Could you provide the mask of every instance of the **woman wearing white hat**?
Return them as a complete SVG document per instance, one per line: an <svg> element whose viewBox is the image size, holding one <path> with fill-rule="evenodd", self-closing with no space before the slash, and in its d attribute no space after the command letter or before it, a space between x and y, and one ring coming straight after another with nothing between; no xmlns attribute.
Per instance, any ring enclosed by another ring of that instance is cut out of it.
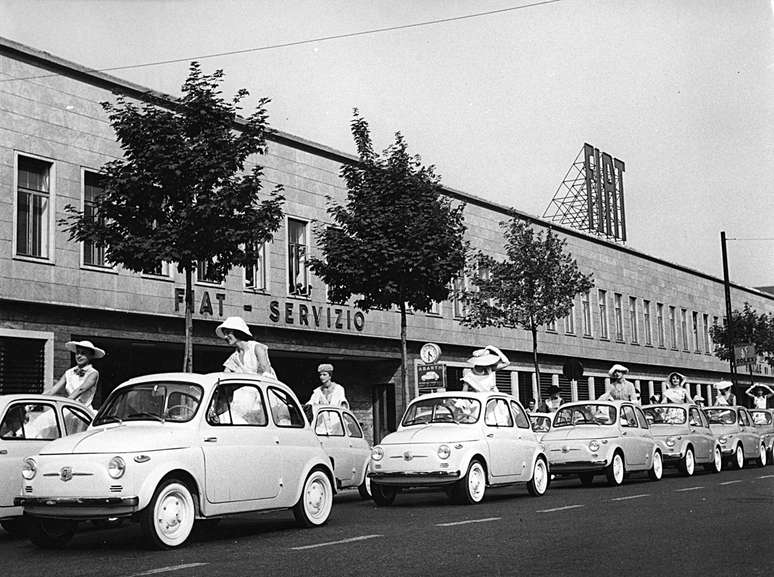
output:
<svg viewBox="0 0 774 577"><path fill-rule="evenodd" d="M691 403L692 401L690 394L686 387L686 380L685 376L678 372L671 372L667 378L667 387L663 393L667 403Z"/></svg>
<svg viewBox="0 0 774 577"><path fill-rule="evenodd" d="M610 385L605 393L599 397L599 400L625 400L634 402L638 402L638 396L636 388L632 383L625 379L625 375L629 372L628 368L619 364L614 364L608 371L610 378Z"/></svg>
<svg viewBox="0 0 774 577"><path fill-rule="evenodd" d="M474 351L473 355L467 362L472 365L472 369L465 369L462 379L463 385L463 390L470 390L482 392L491 391L497 391L495 375L496 371L509 365L510 362L506 355L496 347L488 344L485 348Z"/></svg>
<svg viewBox="0 0 774 577"><path fill-rule="evenodd" d="M758 384L753 384L744 392L753 399L753 406L757 409L767 409L767 399L773 395L774 395L774 391L768 385Z"/></svg>
<svg viewBox="0 0 774 577"><path fill-rule="evenodd" d="M714 388L719 392L714 405L723 406L731 406L736 405L736 398L732 391L733 383L730 381L721 381L714 384Z"/></svg>
<svg viewBox="0 0 774 577"><path fill-rule="evenodd" d="M267 346L254 340L249 328L241 317L235 316L228 318L216 328L216 334L230 345L236 349L234 351L223 364L225 372L261 374L268 374L276 379L276 375L269 359Z"/></svg>
<svg viewBox="0 0 774 577"><path fill-rule="evenodd" d="M48 393L54 395L64 395L85 405L90 406L95 396L99 380L99 373L91 364L93 360L103 358L106 354L104 350L95 346L88 340L82 341L70 341L65 344L65 348L75 354L76 366L67 370Z"/></svg>

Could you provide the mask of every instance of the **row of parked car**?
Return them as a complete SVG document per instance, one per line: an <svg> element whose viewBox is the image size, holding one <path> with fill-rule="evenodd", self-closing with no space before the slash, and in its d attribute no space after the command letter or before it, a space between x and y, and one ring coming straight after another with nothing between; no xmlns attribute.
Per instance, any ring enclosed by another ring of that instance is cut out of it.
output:
<svg viewBox="0 0 774 577"><path fill-rule="evenodd" d="M433 487L446 491L455 503L481 503L488 488L523 483L531 495L544 495L555 475L576 475L585 486L602 474L611 485L620 485L629 472L646 471L654 481L660 479L665 465L675 464L688 476L699 465L718 473L726 462L741 469L749 459L762 466L771 458L774 430L771 411L749 411L742 407L714 407L702 410L693 405L658 405L643 407L624 402L583 401L564 405L545 422L539 415L530 417L516 398L500 393L447 392L421 396L410 403L396 432L371 449L354 414L345 409L325 406L303 407L289 387L274 379L255 375L166 373L132 379L114 390L95 416L89 409L64 398L36 395L0 396L0 524L10 532L25 532L35 544L48 548L66 546L82 521L106 522L126 518L138 521L149 544L159 549L185 545L196 526L212 525L226 515L287 507L302 526L315 527L328 521L336 491L352 486L379 506L389 506L400 492L413 487Z"/></svg>

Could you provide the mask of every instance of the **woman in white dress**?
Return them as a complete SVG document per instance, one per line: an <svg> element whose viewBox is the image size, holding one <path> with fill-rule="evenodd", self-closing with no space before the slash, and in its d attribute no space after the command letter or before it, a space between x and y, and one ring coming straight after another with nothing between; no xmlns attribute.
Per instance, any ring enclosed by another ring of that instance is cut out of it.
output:
<svg viewBox="0 0 774 577"><path fill-rule="evenodd" d="M91 364L93 360L103 358L106 354L104 350L95 346L88 340L82 341L70 341L65 344L66 349L75 354L76 365L66 371L48 393L48 394L65 396L90 407L96 392L99 380L99 373Z"/></svg>
<svg viewBox="0 0 774 577"><path fill-rule="evenodd" d="M234 348L235 352L231 354L223 364L225 372L261 374L266 374L276 378L276 374L270 363L267 346L254 340L249 328L241 317L235 316L228 318L216 328L216 334Z"/></svg>

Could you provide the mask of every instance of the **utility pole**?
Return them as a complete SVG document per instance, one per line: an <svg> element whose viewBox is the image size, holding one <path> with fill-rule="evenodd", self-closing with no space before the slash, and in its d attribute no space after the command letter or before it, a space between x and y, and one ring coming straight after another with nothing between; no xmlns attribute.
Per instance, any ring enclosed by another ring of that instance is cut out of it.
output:
<svg viewBox="0 0 774 577"><path fill-rule="evenodd" d="M729 340L730 356L729 361L733 385L737 385L737 375L735 359L733 334L732 323L732 312L728 266L727 250L726 245L726 236L725 231L721 231L720 235L721 241L724 281L725 300L726 310L726 328Z"/></svg>

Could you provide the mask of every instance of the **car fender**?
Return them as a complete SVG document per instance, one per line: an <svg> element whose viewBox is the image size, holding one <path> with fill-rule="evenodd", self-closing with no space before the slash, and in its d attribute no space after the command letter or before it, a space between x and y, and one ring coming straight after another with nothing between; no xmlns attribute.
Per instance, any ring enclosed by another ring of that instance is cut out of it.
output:
<svg viewBox="0 0 774 577"><path fill-rule="evenodd" d="M314 458L307 461L304 466L294 496L293 502L296 503L300 499L303 489L304 482L312 470L319 467L324 470L331 483L332 488L334 495L336 492L336 478L332 467L326 456L326 460L321 458L317 459Z"/></svg>
<svg viewBox="0 0 774 577"><path fill-rule="evenodd" d="M368 472L369 466L371 460L370 455L364 457L361 469L361 473L359 477L355 486L360 486L365 480Z"/></svg>
<svg viewBox="0 0 774 577"><path fill-rule="evenodd" d="M186 448L188 449L169 451L169 455L160 456L151 453L151 468L141 472L145 479L137 479L138 490L137 495L139 499L138 510L147 507L156 489L163 478L173 471L184 471L193 479L196 485L194 489L198 496L200 511L204 494L204 470L201 451L195 448Z"/></svg>

